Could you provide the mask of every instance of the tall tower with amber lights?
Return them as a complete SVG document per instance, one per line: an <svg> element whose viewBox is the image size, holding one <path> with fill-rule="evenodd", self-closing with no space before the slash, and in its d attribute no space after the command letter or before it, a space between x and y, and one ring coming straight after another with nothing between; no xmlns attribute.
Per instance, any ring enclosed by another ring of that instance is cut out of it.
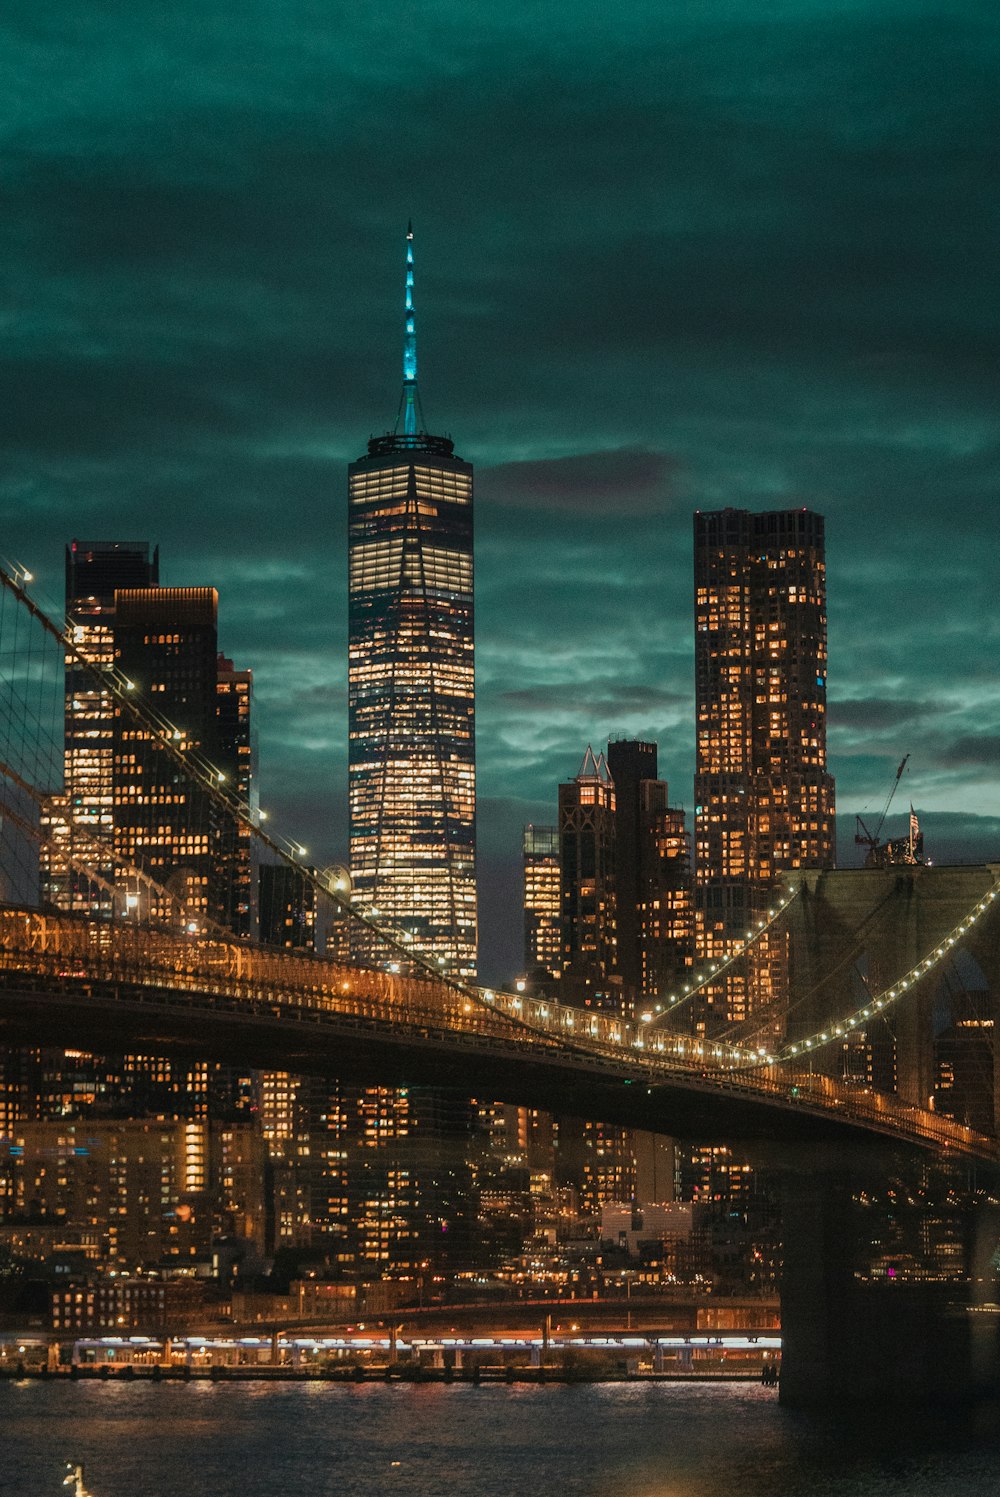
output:
<svg viewBox="0 0 1000 1497"><path fill-rule="evenodd" d="M797 868L831 866L835 851L835 786L827 770L826 735L827 637L824 518L806 509L759 513L730 509L694 516L697 752L695 785L697 946L702 959L723 956L761 913L784 875ZM715 1017L737 1023L771 996L774 963L781 957L760 942L757 976L735 977L708 993L707 1006L720 1005Z"/></svg>
<svg viewBox="0 0 1000 1497"><path fill-rule="evenodd" d="M367 454L349 466L349 769L350 861L357 906L455 974L474 974L477 951L472 466L456 456L452 440L425 431L417 383L412 225L407 232L402 400L395 430L369 440Z"/></svg>

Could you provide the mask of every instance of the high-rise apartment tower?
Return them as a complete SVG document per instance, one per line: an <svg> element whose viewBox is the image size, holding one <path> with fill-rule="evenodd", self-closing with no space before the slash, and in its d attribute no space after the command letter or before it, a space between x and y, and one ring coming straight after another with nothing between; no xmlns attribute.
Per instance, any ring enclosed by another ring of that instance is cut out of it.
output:
<svg viewBox="0 0 1000 1497"><path fill-rule="evenodd" d="M722 956L765 908L783 875L796 868L830 866L835 854L835 786L827 770L826 739L827 636L824 517L804 509L759 513L731 510L694 515L697 744L695 790L695 856L697 935L700 957ZM727 1000L727 1019L741 1020L758 1003L747 993Z"/></svg>

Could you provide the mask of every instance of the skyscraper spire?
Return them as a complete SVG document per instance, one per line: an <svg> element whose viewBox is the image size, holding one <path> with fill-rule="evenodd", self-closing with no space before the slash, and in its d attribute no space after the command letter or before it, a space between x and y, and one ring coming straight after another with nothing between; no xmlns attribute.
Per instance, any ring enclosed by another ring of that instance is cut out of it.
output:
<svg viewBox="0 0 1000 1497"><path fill-rule="evenodd" d="M405 325L403 367L403 394L404 420L403 431L405 436L414 436L417 431L416 405L417 401L417 362L414 299L414 275L413 228L410 220L407 231L406 242Z"/></svg>

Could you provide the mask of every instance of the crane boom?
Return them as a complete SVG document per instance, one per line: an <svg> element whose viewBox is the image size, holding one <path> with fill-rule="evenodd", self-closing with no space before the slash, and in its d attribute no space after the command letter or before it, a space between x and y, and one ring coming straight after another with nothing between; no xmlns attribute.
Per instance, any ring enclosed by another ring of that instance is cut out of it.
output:
<svg viewBox="0 0 1000 1497"><path fill-rule="evenodd" d="M866 867L879 866L880 835L900 781L911 754L907 753L899 764L883 808L872 832L860 815L856 816L857 829L855 839L856 844L867 846L869 850L866 859Z"/></svg>

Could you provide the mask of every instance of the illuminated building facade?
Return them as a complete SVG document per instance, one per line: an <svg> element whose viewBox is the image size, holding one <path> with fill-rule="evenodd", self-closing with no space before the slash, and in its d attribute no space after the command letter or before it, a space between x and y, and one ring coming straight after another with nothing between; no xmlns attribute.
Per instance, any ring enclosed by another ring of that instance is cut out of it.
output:
<svg viewBox="0 0 1000 1497"><path fill-rule="evenodd" d="M826 766L827 634L824 517L802 509L762 513L734 510L695 514L696 717L695 856L697 945L700 958L722 956L764 909L783 875L794 868L831 866L835 854L835 790ZM756 958L760 971L709 990L701 1021L710 1028L713 1017L738 1022L770 998L781 956L762 942Z"/></svg>
<svg viewBox="0 0 1000 1497"><path fill-rule="evenodd" d="M524 969L527 974L541 972L557 978L561 970L561 888L559 831L557 827L528 825L524 828L523 846Z"/></svg>
<svg viewBox="0 0 1000 1497"><path fill-rule="evenodd" d="M125 1267L206 1265L213 1237L228 1235L263 1244L263 1159L257 1130L245 1123L221 1127L194 1120L88 1119L20 1122L0 1146L0 1168L12 1182L8 1214L53 1226L90 1243L88 1255L101 1262Z"/></svg>
<svg viewBox="0 0 1000 1497"><path fill-rule="evenodd" d="M477 945L476 893L472 467L454 455L452 441L418 430L412 232L408 234L402 430L369 440L367 455L349 466L349 770L350 858L356 903L386 927L407 934L416 948L439 959L452 972L475 974Z"/></svg>
<svg viewBox="0 0 1000 1497"><path fill-rule="evenodd" d="M116 849L126 861L138 864L181 901L186 919L197 929L206 918L222 924L230 910L233 867L225 863L221 817L202 788L178 775L177 766L168 755L152 748L155 731L119 711L116 718L113 822ZM121 589L117 594L114 638L116 663L141 698L164 718L181 754L194 754L221 768L217 710L218 688L217 594L214 588ZM138 886L125 897L138 900L137 917L176 921L177 905L164 904L145 886ZM236 766L228 762L224 771L232 775Z"/></svg>
<svg viewBox="0 0 1000 1497"><path fill-rule="evenodd" d="M47 840L41 850L42 899L62 909L85 914L109 914L112 895L74 866L74 854L92 866L94 861L93 839L110 841L114 798L114 698L70 653L65 660L64 777L62 793L51 797L42 812L42 826ZM114 664L115 593L118 588L157 587L160 555L145 542L98 542L73 540L66 549L65 600L67 624L76 650L100 672L109 672ZM114 882L113 862L100 859L96 870L108 884Z"/></svg>

